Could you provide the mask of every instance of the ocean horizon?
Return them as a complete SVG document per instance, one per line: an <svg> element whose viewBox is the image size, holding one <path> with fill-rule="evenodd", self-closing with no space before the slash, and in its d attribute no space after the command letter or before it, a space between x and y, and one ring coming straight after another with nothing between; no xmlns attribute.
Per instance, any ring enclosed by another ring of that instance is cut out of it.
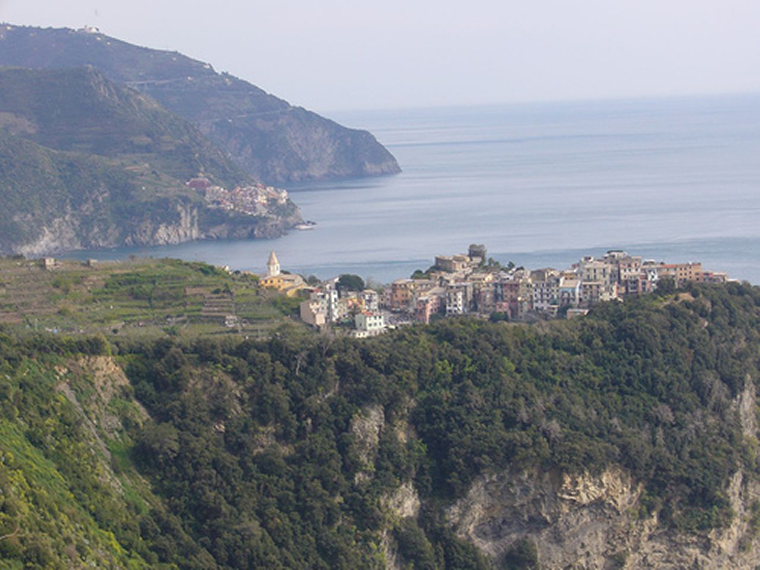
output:
<svg viewBox="0 0 760 570"><path fill-rule="evenodd" d="M347 126L369 130L396 156L403 170L400 175L297 185L287 188L307 219L318 222L313 230L295 231L274 240L204 241L159 247L70 252L64 257L118 259L132 255L196 260L262 273L270 250L276 250L285 270L325 278L352 272L382 284L431 266L435 255L465 252L470 243L484 243L493 259L533 268L569 266L585 254L599 256L609 249L622 249L645 258L673 262L702 261L706 269L726 272L734 278L760 284L760 226L756 223L760 199L760 94L677 98L337 112L330 117Z"/></svg>

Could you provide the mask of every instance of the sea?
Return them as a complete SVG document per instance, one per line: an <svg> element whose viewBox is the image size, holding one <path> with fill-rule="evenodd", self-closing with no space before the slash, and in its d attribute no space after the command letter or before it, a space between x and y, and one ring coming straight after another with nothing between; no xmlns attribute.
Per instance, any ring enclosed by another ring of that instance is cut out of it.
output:
<svg viewBox="0 0 760 570"><path fill-rule="evenodd" d="M585 255L601 256L609 249L622 249L645 258L670 262L701 261L706 269L726 272L733 278L760 284L760 94L697 97L335 112L330 117L347 126L370 130L397 158L404 172L392 176L294 185L288 189L306 219L315 221L317 226L272 240L202 241L170 246L70 252L66 257L122 260L130 255L195 260L263 273L270 251L275 250L284 270L324 279L344 273L358 274L374 284L386 283L432 265L435 255L466 252L470 243L484 244L493 259L531 268L566 268Z"/></svg>

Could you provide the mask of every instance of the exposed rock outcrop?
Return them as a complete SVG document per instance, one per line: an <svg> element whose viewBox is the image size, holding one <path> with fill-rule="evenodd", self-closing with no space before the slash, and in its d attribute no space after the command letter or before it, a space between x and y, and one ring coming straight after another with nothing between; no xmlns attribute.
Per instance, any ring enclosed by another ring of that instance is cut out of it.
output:
<svg viewBox="0 0 760 570"><path fill-rule="evenodd" d="M385 425L384 411L382 406L375 405L366 408L354 416L351 422L350 431L354 437L356 452L362 468L356 475L356 483L368 480L372 475L381 433Z"/></svg>
<svg viewBox="0 0 760 570"><path fill-rule="evenodd" d="M421 504L420 498L416 490L411 482L407 481L398 487L395 492L382 498L381 504L387 515L394 519L400 519L418 516L420 510Z"/></svg>
<svg viewBox="0 0 760 570"><path fill-rule="evenodd" d="M587 474L574 476L540 472L504 473L480 478L466 496L449 508L448 517L460 537L470 541L496 561L501 560L519 541L530 540L537 546L541 567L598 569L613 568L752 568L760 564L757 529L752 528L749 505L760 496L757 485L747 483L740 471L731 480L728 493L735 515L731 525L700 535L680 533L662 528L656 516L640 515L641 486L622 470L614 468L597 475Z"/></svg>
<svg viewBox="0 0 760 570"><path fill-rule="evenodd" d="M92 68L71 70L41 71L18 69L0 70L0 197L5 208L5 217L0 218L0 253L19 253L32 256L79 249L176 244L197 239L278 237L303 220L285 191L253 184L252 179L192 125L165 110L147 97L110 81ZM203 192L209 188L240 189L251 202L249 209L234 204L223 207L211 203ZM189 186L190 180L202 180L205 186Z"/></svg>
<svg viewBox="0 0 760 570"><path fill-rule="evenodd" d="M274 238L283 235L286 231L303 220L296 208L292 215L284 217L238 217L215 223L205 223L200 220L200 207L177 202L174 206L174 212L169 211L160 219L148 216L132 225L120 226L107 223L89 225L80 213L68 212L46 224L36 224L37 235L29 241L22 243L7 243L4 247L0 239L0 250L7 253L20 254L31 257L51 254L64 251L132 246L172 245L200 239L223 239Z"/></svg>
<svg viewBox="0 0 760 570"><path fill-rule="evenodd" d="M612 569L664 568L737 569L754 568L760 566L760 530L757 519L760 508L760 485L746 477L742 470L735 472L724 492L734 515L728 525L701 533L676 531L664 524L642 504L643 485L620 467L610 467L600 473L570 474L540 470L492 473L479 477L465 496L447 509L447 518L459 537L469 541L497 562L503 560L516 545L529 541L535 545L541 567L548 568ZM748 377L745 387L733 403L739 415L744 435L750 441L757 441L757 402L753 383Z"/></svg>

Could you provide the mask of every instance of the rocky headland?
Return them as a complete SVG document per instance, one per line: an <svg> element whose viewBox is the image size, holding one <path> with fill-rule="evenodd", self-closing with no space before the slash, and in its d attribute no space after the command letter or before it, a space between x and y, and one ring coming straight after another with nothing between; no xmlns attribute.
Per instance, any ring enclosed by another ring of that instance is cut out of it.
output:
<svg viewBox="0 0 760 570"><path fill-rule="evenodd" d="M210 64L194 60L179 53L136 46L102 34L93 29L78 30L17 26L0 24L0 65L42 69L57 69L91 65L114 82L134 88L158 101L162 106L193 124L258 181L274 184L392 174L400 172L396 158L367 131L347 128L308 110L292 105L244 80L225 73L217 73Z"/></svg>
<svg viewBox="0 0 760 570"><path fill-rule="evenodd" d="M57 70L0 69L0 189L7 215L0 221L0 252L43 255L65 250L126 246L175 244L195 239L277 237L304 220L284 190L263 188L192 124L160 107L152 98L113 82L93 67ZM253 211L227 210L212 207L205 198L204 190L188 183L199 175L219 189L249 188L256 199Z"/></svg>

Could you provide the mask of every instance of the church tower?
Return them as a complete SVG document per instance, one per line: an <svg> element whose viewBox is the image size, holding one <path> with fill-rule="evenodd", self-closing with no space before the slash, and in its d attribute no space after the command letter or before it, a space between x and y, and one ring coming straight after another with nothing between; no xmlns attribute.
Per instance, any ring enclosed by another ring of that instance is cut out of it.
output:
<svg viewBox="0 0 760 570"><path fill-rule="evenodd" d="M280 275L281 272L280 267L280 263L274 251L273 250L270 254L267 264L267 277L272 277Z"/></svg>

